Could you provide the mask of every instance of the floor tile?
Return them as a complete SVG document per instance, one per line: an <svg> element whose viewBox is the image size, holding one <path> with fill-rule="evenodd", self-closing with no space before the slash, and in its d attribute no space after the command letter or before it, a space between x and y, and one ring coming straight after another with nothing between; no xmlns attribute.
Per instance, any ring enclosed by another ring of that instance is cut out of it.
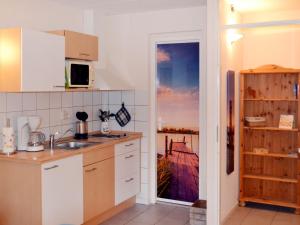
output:
<svg viewBox="0 0 300 225"><path fill-rule="evenodd" d="M225 222L223 225L239 225L243 222L246 217L250 212L252 210L251 208L243 207L237 207L234 211Z"/></svg>
<svg viewBox="0 0 300 225"><path fill-rule="evenodd" d="M297 215L289 213L284 213L278 212L275 216L274 221L273 219L272 225L300 225L300 215Z"/></svg>
<svg viewBox="0 0 300 225"><path fill-rule="evenodd" d="M274 211L262 210L254 209L250 211L250 212L246 217L241 224L242 225L270 225L272 222L276 214L276 212Z"/></svg>

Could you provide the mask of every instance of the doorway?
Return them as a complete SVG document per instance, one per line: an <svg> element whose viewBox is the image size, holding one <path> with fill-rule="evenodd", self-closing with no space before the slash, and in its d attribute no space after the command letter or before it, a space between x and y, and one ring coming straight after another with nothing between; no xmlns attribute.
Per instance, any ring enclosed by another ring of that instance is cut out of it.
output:
<svg viewBox="0 0 300 225"><path fill-rule="evenodd" d="M169 202L179 204L189 205L197 199L206 199L206 136L205 132L198 132L205 129L206 125L206 112L205 107L199 107L206 104L205 47L205 37L201 31L192 31L190 32L163 34L153 34L151 38L151 78L150 82L151 88L151 163L151 177L154 178L151 183L151 200L153 203L159 201ZM191 181L193 185L186 185ZM190 53L184 56L185 52Z"/></svg>

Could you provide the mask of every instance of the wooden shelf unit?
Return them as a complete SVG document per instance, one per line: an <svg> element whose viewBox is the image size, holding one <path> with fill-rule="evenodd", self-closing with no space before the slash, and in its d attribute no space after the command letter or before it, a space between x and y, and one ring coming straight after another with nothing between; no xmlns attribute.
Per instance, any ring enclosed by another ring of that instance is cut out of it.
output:
<svg viewBox="0 0 300 225"><path fill-rule="evenodd" d="M252 202L294 208L296 213L300 214L300 156L297 150L300 146L300 117L299 90L296 85L300 84L300 70L284 68L274 65L267 65L256 69L250 70L243 70L240 74L240 200L240 205L244 205L247 202ZM266 127L249 127L244 125L244 118L250 116L261 117L266 117ZM293 129L279 129L279 123L280 115L287 115L290 114L294 115L295 121L295 125ZM266 154L254 152L253 148L265 148L270 151Z"/></svg>

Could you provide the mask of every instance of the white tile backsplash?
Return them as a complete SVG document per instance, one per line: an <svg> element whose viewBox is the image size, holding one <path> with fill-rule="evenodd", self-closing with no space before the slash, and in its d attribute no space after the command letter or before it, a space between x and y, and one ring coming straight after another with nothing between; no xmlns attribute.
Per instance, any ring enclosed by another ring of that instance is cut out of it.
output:
<svg viewBox="0 0 300 225"><path fill-rule="evenodd" d="M122 131L134 132L135 126L134 127L135 121L131 120L130 122L123 127L122 126Z"/></svg>
<svg viewBox="0 0 300 225"><path fill-rule="evenodd" d="M73 106L77 107L78 106L83 106L83 92L73 92Z"/></svg>
<svg viewBox="0 0 300 225"><path fill-rule="evenodd" d="M6 93L0 93L0 112L6 112Z"/></svg>
<svg viewBox="0 0 300 225"><path fill-rule="evenodd" d="M135 121L135 131L140 132L142 132L144 137L148 137L148 131L149 127L147 122Z"/></svg>
<svg viewBox="0 0 300 225"><path fill-rule="evenodd" d="M62 107L68 108L66 107L72 107L73 105L73 96L71 92L66 92L62 93Z"/></svg>
<svg viewBox="0 0 300 225"><path fill-rule="evenodd" d="M7 112L18 112L22 111L22 93L8 93L7 96Z"/></svg>
<svg viewBox="0 0 300 225"><path fill-rule="evenodd" d="M102 107L100 105L96 105L92 107L92 120L95 120L93 121L99 120L99 109Z"/></svg>
<svg viewBox="0 0 300 225"><path fill-rule="evenodd" d="M95 92L84 92L84 106L92 106L93 104L93 93ZM100 101L100 97L98 100L96 98L95 100Z"/></svg>
<svg viewBox="0 0 300 225"><path fill-rule="evenodd" d="M135 120L138 121L146 122L149 121L149 107L147 106L135 106Z"/></svg>
<svg viewBox="0 0 300 225"><path fill-rule="evenodd" d="M104 91L102 92L101 93L101 104L108 105L109 103L109 96L108 91Z"/></svg>
<svg viewBox="0 0 300 225"><path fill-rule="evenodd" d="M50 105L50 93L37 93L37 109L49 109Z"/></svg>
<svg viewBox="0 0 300 225"><path fill-rule="evenodd" d="M61 114L61 108L57 109L50 109L50 126L52 127L54 126L58 126L62 125Z"/></svg>
<svg viewBox="0 0 300 225"><path fill-rule="evenodd" d="M115 105L120 105L122 102L122 97L121 93L123 92L120 91L109 91L109 104L112 105L112 104Z"/></svg>
<svg viewBox="0 0 300 225"><path fill-rule="evenodd" d="M84 110L88 115L88 117L87 121L89 121L89 122L93 120L93 106L86 106L85 105Z"/></svg>
<svg viewBox="0 0 300 225"><path fill-rule="evenodd" d="M64 125L67 125L72 123L73 121L72 117L73 113L73 109L70 107L68 108L62 108L61 112L62 118L61 122L63 126Z"/></svg>
<svg viewBox="0 0 300 225"><path fill-rule="evenodd" d="M41 121L40 128L46 128L50 126L50 114L49 110L37 110L36 115L40 116L41 117Z"/></svg>
<svg viewBox="0 0 300 225"><path fill-rule="evenodd" d="M94 92L93 91L92 98L92 104L95 105L100 105L101 103L101 93L98 91Z"/></svg>
<svg viewBox="0 0 300 225"><path fill-rule="evenodd" d="M62 106L62 96L61 98L62 93L58 92L53 92L51 93L50 94L50 108L61 108Z"/></svg>
<svg viewBox="0 0 300 225"><path fill-rule="evenodd" d="M132 106L136 105L134 103L134 91L122 91L122 102L124 102L125 106Z"/></svg>
<svg viewBox="0 0 300 225"><path fill-rule="evenodd" d="M36 97L36 93L23 93L22 98L23 96L23 111L29 111L36 110L37 101Z"/></svg>
<svg viewBox="0 0 300 225"><path fill-rule="evenodd" d="M145 90L135 90L135 105L149 105L149 94L148 94L149 92Z"/></svg>

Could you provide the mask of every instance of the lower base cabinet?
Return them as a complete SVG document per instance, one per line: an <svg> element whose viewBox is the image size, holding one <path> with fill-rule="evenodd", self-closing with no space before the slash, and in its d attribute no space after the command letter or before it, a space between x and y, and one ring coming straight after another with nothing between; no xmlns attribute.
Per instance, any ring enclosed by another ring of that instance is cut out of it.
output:
<svg viewBox="0 0 300 225"><path fill-rule="evenodd" d="M88 221L101 214L114 207L114 158L112 157L106 159L94 157L97 162L90 165L84 166L84 221ZM113 148L111 147L105 150L110 151L113 155ZM102 149L98 151L104 151ZM103 161L97 161L101 159Z"/></svg>
<svg viewBox="0 0 300 225"><path fill-rule="evenodd" d="M75 156L55 161L43 164L41 165L42 193L42 225L59 225L64 224L81 225L83 222L83 182L82 159L82 155Z"/></svg>

